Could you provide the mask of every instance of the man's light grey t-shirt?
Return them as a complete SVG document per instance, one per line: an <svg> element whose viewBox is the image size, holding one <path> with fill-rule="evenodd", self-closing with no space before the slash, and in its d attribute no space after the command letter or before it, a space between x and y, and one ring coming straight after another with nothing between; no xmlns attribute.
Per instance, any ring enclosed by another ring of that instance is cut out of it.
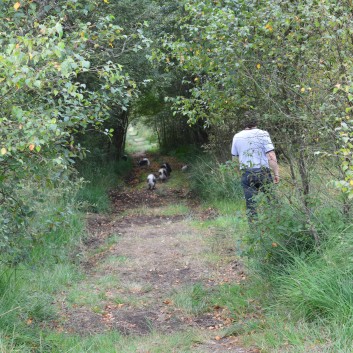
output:
<svg viewBox="0 0 353 353"><path fill-rule="evenodd" d="M269 167L268 159L266 154L274 149L271 139L267 131L262 130L256 128L243 130L238 133L234 136L232 145L231 154L234 156L239 156L240 169L250 168L254 168Z"/></svg>

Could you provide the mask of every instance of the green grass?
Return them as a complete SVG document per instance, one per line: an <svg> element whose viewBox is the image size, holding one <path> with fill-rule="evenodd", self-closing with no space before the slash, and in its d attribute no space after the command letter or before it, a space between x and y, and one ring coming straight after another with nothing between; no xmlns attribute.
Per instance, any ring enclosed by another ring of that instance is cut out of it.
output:
<svg viewBox="0 0 353 353"><path fill-rule="evenodd" d="M253 284L257 282L258 294L253 296L261 298L261 305L264 313L260 325L253 329L251 336L246 336L249 345L255 345L262 348L264 352L274 352L303 353L310 352L351 353L353 342L352 334L353 312L353 287L351 279L353 272L353 264L351 252L352 246L351 233L337 235L331 234L329 243L323 243L318 251L309 255L300 256L288 253L292 258L282 271L274 270L271 276L264 276L261 271L260 276Z"/></svg>
<svg viewBox="0 0 353 353"><path fill-rule="evenodd" d="M117 275L113 274L107 274L104 276L100 276L96 281L92 282L80 282L72 286L68 292L67 296L67 300L71 305L86 306L90 308L95 308L105 306L103 301L107 299L107 291L113 291L120 286L120 280Z"/></svg>
<svg viewBox="0 0 353 353"><path fill-rule="evenodd" d="M86 253L85 256L89 256L90 257L97 254L103 253L107 251L114 245L118 243L120 236L120 234L113 234L103 240L105 241L97 247L95 247L89 250L87 255Z"/></svg>
<svg viewBox="0 0 353 353"><path fill-rule="evenodd" d="M183 288L176 292L172 293L171 299L175 306L186 314L191 315L198 315L211 310L215 307L223 308L227 308L232 318L238 317L242 318L246 315L254 312L258 303L253 298L253 296L258 294L258 288L248 286L248 287L238 284L223 284L210 287L206 287L200 283L198 283Z"/></svg>
<svg viewBox="0 0 353 353"><path fill-rule="evenodd" d="M200 336L197 331L190 330L175 334L164 334L153 333L146 335L142 339L138 337L124 337L116 332L112 332L104 334L99 334L85 337L79 336L56 334L51 334L44 340L50 344L47 348L43 345L38 352L53 353L95 353L99 352L110 353L115 353L119 352L128 353L144 352L163 353L169 352L182 353L194 353L195 349L194 344L200 341Z"/></svg>
<svg viewBox="0 0 353 353"><path fill-rule="evenodd" d="M243 191L241 187L239 177L234 169L236 167L232 164L221 163L214 157L207 157L202 156L194 160L188 174L190 181L190 187L195 193L207 201L230 200L237 201L243 199Z"/></svg>
<svg viewBox="0 0 353 353"><path fill-rule="evenodd" d="M209 291L208 295L208 299L211 306L218 306L223 308L227 308L234 317L237 316L242 317L245 315L256 311L256 305L258 302L253 299L258 293L258 288L243 285L239 284L230 283L227 283L216 286Z"/></svg>
<svg viewBox="0 0 353 353"><path fill-rule="evenodd" d="M207 311L209 309L207 297L207 293L204 287L200 284L196 284L191 286L183 288L183 289L173 294L171 298L175 306L179 309L184 313L188 315L197 315Z"/></svg>
<svg viewBox="0 0 353 353"><path fill-rule="evenodd" d="M222 200L217 200L210 202L203 202L201 211L206 211L209 209L215 210L215 216L205 220L201 222L195 222L194 225L201 228L207 228L212 227L221 230L230 230L234 232L237 237L238 237L248 231L248 224L245 213L244 204L244 200L237 200L226 199Z"/></svg>
<svg viewBox="0 0 353 353"><path fill-rule="evenodd" d="M190 210L188 206L181 202L176 204L168 205L160 207L156 207L152 208L147 206L144 206L125 211L123 215L145 216L151 216L149 217L158 216L175 216L184 215L186 216L190 214Z"/></svg>
<svg viewBox="0 0 353 353"><path fill-rule="evenodd" d="M121 264L128 262L129 260L128 258L124 256L111 255L109 256L108 256L102 260L101 264L98 265L98 268L109 266L116 267L118 268L120 263Z"/></svg>
<svg viewBox="0 0 353 353"><path fill-rule="evenodd" d="M53 304L55 293L64 287L74 283L82 277L70 256L70 250L79 241L78 234L71 234L72 238L68 239L70 234L68 230L68 236L55 238L54 234L48 235L53 237L52 242L48 242L45 246L38 244L39 248L34 247L27 262L23 262L14 269L8 268L4 265L0 265L0 330L3 334L0 345L3 352L32 351L31 347L38 345L38 325L48 320L56 318L57 313ZM66 256L62 247L66 248Z"/></svg>
<svg viewBox="0 0 353 353"><path fill-rule="evenodd" d="M316 322L308 322L304 320L295 320L289 315L284 312L280 313L274 310L266 315L266 320L251 332L251 335L243 335L243 341L245 345L250 347L254 345L260 348L263 353L307 353L311 352L318 353L352 353L352 337L353 331L351 322L346 325L333 322L328 323L324 321Z"/></svg>
<svg viewBox="0 0 353 353"><path fill-rule="evenodd" d="M118 161L87 163L82 163L79 169L79 174L86 181L83 187L79 191L76 198L77 202L81 203L83 209L93 212L100 213L108 212L110 209L110 203L108 191L113 188L117 188L122 185L121 178L128 173L131 168L131 160L127 161Z"/></svg>
<svg viewBox="0 0 353 353"><path fill-rule="evenodd" d="M137 124L137 125L129 127L126 140L126 153L132 153L145 151L151 153L158 152L157 137L153 130L141 124Z"/></svg>
<svg viewBox="0 0 353 353"><path fill-rule="evenodd" d="M342 237L332 234L330 242L322 247L322 252L318 254L313 254L304 258L296 257L293 258L292 265L287 267L287 271L281 275L277 275L275 279L275 284L279 290L278 303L288 308L292 312L294 317L303 318L311 321L324 319L337 321L341 319L342 325L349 321L353 316L353 284L351 280L353 273L353 264L351 252L352 246L351 235L346 233L344 242Z"/></svg>

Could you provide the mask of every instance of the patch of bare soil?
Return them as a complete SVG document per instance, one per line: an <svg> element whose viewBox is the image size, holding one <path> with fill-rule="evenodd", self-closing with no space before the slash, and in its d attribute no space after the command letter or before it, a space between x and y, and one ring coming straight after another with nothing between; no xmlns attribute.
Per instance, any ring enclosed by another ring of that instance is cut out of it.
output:
<svg viewBox="0 0 353 353"><path fill-rule="evenodd" d="M111 196L115 212L110 215L88 215L87 221L90 237L85 241L84 248L87 255L83 264L88 278L81 284L83 297L87 288L101 300L92 307L86 303L71 305L68 300L68 293L63 293L59 301L62 316L52 325L58 329L83 335L99 333L111 330L116 330L125 335L144 335L150 332L174 333L196 328L205 332L209 340L195 347L195 352L205 353L212 352L219 353L224 352L245 353L256 352L242 348L235 337L225 338L217 337L215 332L232 324L232 315L224 308L216 307L210 310L189 312L176 303L179 294L196 284L201 284L203 288L210 289L222 283L240 283L244 278L242 266L235 258L233 249L225 249L222 260L218 262L209 260L210 251L208 240L215 235L209 230L199 230L191 226L185 215L145 215L130 213L122 215L122 211L140 208L143 203L149 208L167 206L181 200L188 200L189 195L187 190L180 192L172 189L168 190L168 197L143 189L132 187L140 169L134 169L128 187L123 190L111 190ZM195 220L215 217L216 213L211 209L201 212L193 208L192 213ZM109 242L113 236L117 237L117 241ZM108 283L102 279L108 279Z"/></svg>

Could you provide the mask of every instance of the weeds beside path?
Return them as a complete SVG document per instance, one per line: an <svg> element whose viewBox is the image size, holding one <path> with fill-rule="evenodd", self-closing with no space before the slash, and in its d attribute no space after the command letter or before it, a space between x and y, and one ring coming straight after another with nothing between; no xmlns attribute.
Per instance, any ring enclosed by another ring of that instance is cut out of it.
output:
<svg viewBox="0 0 353 353"><path fill-rule="evenodd" d="M240 262L235 256L234 245L226 236L221 236L212 228L201 228L197 225L217 216L214 210L202 208L188 190L185 175L178 171L180 167L177 161L172 161L174 171L169 181L163 184L159 183L153 192L146 189L145 174L156 169L160 163L157 157L148 170L135 167L123 188L111 191L110 196L114 208L112 213L107 215L88 214L88 230L90 235L82 249L85 278L61 294L58 300L61 310L61 317L52 324L56 330L83 337L116 333L120 338L114 345L116 352L179 352L234 352L241 353L256 352L256 349L245 349L239 346L239 338L224 334L233 323L236 315L230 308L221 304L222 291L241 285L245 277Z"/></svg>

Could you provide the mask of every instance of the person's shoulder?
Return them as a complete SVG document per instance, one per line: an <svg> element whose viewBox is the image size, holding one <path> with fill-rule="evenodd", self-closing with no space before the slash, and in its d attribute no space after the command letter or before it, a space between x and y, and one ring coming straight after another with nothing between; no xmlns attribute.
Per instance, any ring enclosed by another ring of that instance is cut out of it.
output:
<svg viewBox="0 0 353 353"><path fill-rule="evenodd" d="M244 135L245 130L242 130L238 132L234 135L234 138L240 137L240 136Z"/></svg>
<svg viewBox="0 0 353 353"><path fill-rule="evenodd" d="M256 129L253 130L256 135L266 136L270 136L269 135L268 131L256 128Z"/></svg>
<svg viewBox="0 0 353 353"><path fill-rule="evenodd" d="M255 127L254 131L265 133L269 133L267 131L262 129L256 128Z"/></svg>

